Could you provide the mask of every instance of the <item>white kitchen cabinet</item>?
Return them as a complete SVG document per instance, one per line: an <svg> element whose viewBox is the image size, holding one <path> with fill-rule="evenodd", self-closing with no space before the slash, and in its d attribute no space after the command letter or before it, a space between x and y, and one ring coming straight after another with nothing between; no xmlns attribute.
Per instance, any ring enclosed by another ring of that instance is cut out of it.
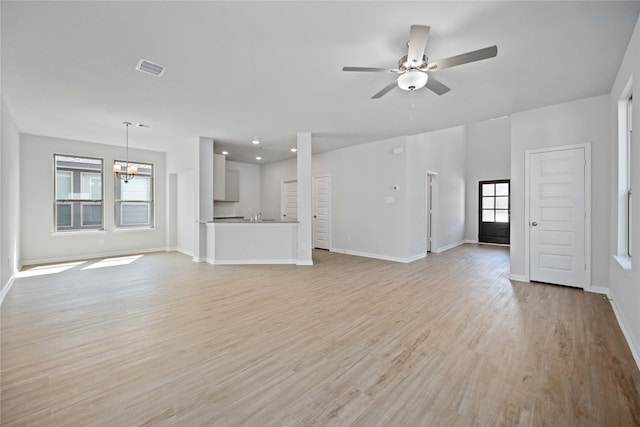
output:
<svg viewBox="0 0 640 427"><path fill-rule="evenodd" d="M225 201L232 202L239 202L239 171L237 170L227 169L225 179L226 177L225 190Z"/></svg>
<svg viewBox="0 0 640 427"><path fill-rule="evenodd" d="M226 196L226 159L224 155L214 154L214 180L213 197L214 201L221 201L225 200Z"/></svg>

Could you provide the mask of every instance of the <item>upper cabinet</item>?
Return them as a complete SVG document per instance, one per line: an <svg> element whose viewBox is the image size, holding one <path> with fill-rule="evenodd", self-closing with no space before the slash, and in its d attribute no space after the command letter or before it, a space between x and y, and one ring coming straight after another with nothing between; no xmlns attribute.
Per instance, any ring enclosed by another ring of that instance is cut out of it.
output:
<svg viewBox="0 0 640 427"><path fill-rule="evenodd" d="M226 159L224 155L214 154L214 187L213 191L214 197L214 201L221 201L225 200L226 194Z"/></svg>
<svg viewBox="0 0 640 427"><path fill-rule="evenodd" d="M226 177L225 190L225 201L234 202L239 202L239 171L230 169L227 169L225 179Z"/></svg>
<svg viewBox="0 0 640 427"><path fill-rule="evenodd" d="M224 155L214 154L214 201L229 202L239 202L239 172L236 170L226 169L226 159Z"/></svg>

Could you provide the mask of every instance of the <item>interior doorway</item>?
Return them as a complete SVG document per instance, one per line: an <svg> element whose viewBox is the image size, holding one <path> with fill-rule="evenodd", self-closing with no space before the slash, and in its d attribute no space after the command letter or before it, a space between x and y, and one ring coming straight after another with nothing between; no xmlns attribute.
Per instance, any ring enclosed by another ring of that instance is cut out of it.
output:
<svg viewBox="0 0 640 427"><path fill-rule="evenodd" d="M479 181L479 216L478 239L479 243L510 244L510 180L506 179L499 180Z"/></svg>
<svg viewBox="0 0 640 427"><path fill-rule="evenodd" d="M282 220L294 221L298 221L297 196L297 180L288 180L282 182L281 189L281 216Z"/></svg>
<svg viewBox="0 0 640 427"><path fill-rule="evenodd" d="M313 240L314 248L330 250L331 223L331 180L330 176L318 176L313 178Z"/></svg>
<svg viewBox="0 0 640 427"><path fill-rule="evenodd" d="M425 245L426 253L431 253L434 239L433 235L434 231L433 223L434 225L434 220L436 184L437 173L435 172L427 171L426 182L426 191L425 222Z"/></svg>

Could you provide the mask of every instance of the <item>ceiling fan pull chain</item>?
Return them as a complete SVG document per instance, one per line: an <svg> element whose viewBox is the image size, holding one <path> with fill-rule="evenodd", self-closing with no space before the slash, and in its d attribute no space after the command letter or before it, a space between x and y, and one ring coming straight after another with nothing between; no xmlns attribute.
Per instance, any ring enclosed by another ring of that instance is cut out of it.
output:
<svg viewBox="0 0 640 427"><path fill-rule="evenodd" d="M411 106L410 121L412 122L414 121L413 114L415 107L414 96L414 92L415 91L411 90Z"/></svg>

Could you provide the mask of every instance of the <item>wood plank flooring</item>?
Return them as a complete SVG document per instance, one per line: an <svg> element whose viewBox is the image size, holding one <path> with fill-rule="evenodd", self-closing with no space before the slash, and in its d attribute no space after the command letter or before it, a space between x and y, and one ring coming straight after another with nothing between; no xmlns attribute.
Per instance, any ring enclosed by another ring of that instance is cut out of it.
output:
<svg viewBox="0 0 640 427"><path fill-rule="evenodd" d="M319 251L314 253L314 266L215 266L193 263L189 257L175 253L157 253L107 264L92 260L49 275L53 268L30 271L35 275L18 279L4 301L1 314L0 425L5 426L127 426L150 425L210 426L625 426L640 425L640 375L606 297L564 287L508 281L508 250L497 247L465 245L408 265Z"/></svg>

